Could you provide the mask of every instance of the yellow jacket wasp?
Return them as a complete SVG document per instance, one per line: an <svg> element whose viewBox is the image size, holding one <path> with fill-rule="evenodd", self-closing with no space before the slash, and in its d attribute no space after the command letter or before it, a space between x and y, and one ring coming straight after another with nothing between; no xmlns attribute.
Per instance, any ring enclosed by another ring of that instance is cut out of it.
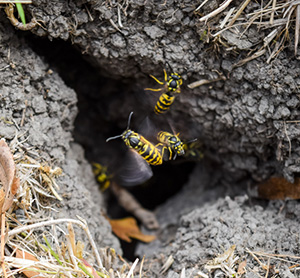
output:
<svg viewBox="0 0 300 278"><path fill-rule="evenodd" d="M150 142L138 133L133 131L129 128L131 119L133 112L131 112L128 119L128 123L127 127L124 132L120 135L108 138L106 141L107 142L114 139L122 138L125 144L133 151L130 157L131 162L126 163L121 172L123 173L119 173L120 178L123 185L134 185L142 183L148 179L153 175L152 171L149 165L158 165L162 164L163 160L162 148L159 146L155 146Z"/></svg>
<svg viewBox="0 0 300 278"><path fill-rule="evenodd" d="M165 85L162 87L157 89L149 88L145 88L145 90L156 91L163 91L158 100L154 109L155 114L161 114L166 112L169 110L175 99L175 95L180 93L181 92L180 87L182 84L182 78L179 74L172 71L172 73L168 76L166 71L164 68L164 78L165 82L162 82L152 75L149 76L154 79L158 84Z"/></svg>
<svg viewBox="0 0 300 278"><path fill-rule="evenodd" d="M172 159L175 159L177 155L180 156L185 154L184 147L183 148L184 144L183 143L178 136L180 134L175 135L171 133L163 131L160 131L157 135L157 140L166 145L169 149L170 156L169 159L170 160L174 150L174 158Z"/></svg>

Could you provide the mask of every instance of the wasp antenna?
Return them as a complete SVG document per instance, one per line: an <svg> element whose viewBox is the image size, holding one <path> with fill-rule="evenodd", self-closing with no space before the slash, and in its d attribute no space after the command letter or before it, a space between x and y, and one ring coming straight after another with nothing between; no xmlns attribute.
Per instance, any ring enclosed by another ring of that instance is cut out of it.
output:
<svg viewBox="0 0 300 278"><path fill-rule="evenodd" d="M186 144L194 142L198 140L197 138L190 140L186 142Z"/></svg>
<svg viewBox="0 0 300 278"><path fill-rule="evenodd" d="M129 116L128 120L128 124L126 129L129 129L132 115L133 115L133 111L132 111Z"/></svg>
<svg viewBox="0 0 300 278"><path fill-rule="evenodd" d="M108 141L116 139L122 137L122 135L116 135L118 136L111 137L106 139L106 142L108 142Z"/></svg>

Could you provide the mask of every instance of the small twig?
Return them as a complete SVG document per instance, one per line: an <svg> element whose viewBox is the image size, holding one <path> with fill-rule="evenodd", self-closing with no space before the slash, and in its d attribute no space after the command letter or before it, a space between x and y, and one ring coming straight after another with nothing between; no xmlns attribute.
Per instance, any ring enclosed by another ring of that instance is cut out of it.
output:
<svg viewBox="0 0 300 278"><path fill-rule="evenodd" d="M266 49L263 47L262 47L251 56L242 60L235 64L234 64L232 68L240 67L241 66L248 62L261 56L266 52Z"/></svg>
<svg viewBox="0 0 300 278"><path fill-rule="evenodd" d="M219 81L220 80L224 80L225 82L226 78L222 73L217 72L219 75L219 77L214 79L208 80L209 79L204 79L193 82L187 85L188 88L193 89L200 86L207 84L208 84Z"/></svg>
<svg viewBox="0 0 300 278"><path fill-rule="evenodd" d="M205 16L201 18L200 17L200 21L206 21L210 18L215 16L227 8L227 6L234 0L226 0L220 7L216 9L212 12Z"/></svg>
<svg viewBox="0 0 300 278"><path fill-rule="evenodd" d="M276 4L277 1L275 0L273 0L272 5L272 12L270 18L270 24L272 25L274 21L274 16Z"/></svg>
<svg viewBox="0 0 300 278"><path fill-rule="evenodd" d="M154 213L143 208L141 204L136 200L132 194L131 194L125 189L121 187L115 182L113 181L111 184L111 189L113 193L116 197L120 205L135 216L137 218L149 229L158 229L159 225Z"/></svg>
<svg viewBox="0 0 300 278"><path fill-rule="evenodd" d="M120 27L120 28L124 28L123 27L121 19L120 4L118 4L117 9L118 19L118 23Z"/></svg>
<svg viewBox="0 0 300 278"><path fill-rule="evenodd" d="M241 7L240 8L234 16L230 22L228 26L230 26L228 27L232 26L237 19L249 3L252 0L245 0Z"/></svg>
<svg viewBox="0 0 300 278"><path fill-rule="evenodd" d="M231 16L233 12L235 9L235 7L234 7L232 8L231 8L221 23L219 28L222 29L223 29L227 22Z"/></svg>
<svg viewBox="0 0 300 278"><path fill-rule="evenodd" d="M6 70L5 69L10 67L10 65L7 65L2 68L1 67L0 71Z"/></svg>
<svg viewBox="0 0 300 278"><path fill-rule="evenodd" d="M204 0L206 1L202 1L204 2L194 10L197 11L202 7L208 2L208 0Z"/></svg>
<svg viewBox="0 0 300 278"><path fill-rule="evenodd" d="M112 19L109 19L109 21L114 28L118 31L122 33L122 32L119 28L114 22Z"/></svg>

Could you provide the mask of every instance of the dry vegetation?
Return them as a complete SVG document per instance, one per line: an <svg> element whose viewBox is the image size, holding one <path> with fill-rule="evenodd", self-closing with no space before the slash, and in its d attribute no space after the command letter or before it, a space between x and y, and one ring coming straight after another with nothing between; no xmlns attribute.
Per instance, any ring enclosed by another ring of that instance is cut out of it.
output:
<svg viewBox="0 0 300 278"><path fill-rule="evenodd" d="M248 0L243 1L239 6L234 5L232 0L226 0L217 8L212 11L208 14L201 17L199 22L205 22L209 28L209 33L207 37L210 42L222 44L227 50L240 49L244 49L249 50L249 56L239 62L234 66L240 66L249 61L265 54L267 58L268 63L273 59L287 46L286 42L290 42L291 33L294 33L294 53L297 58L297 54L299 39L300 17L300 1L281 1L275 0L256 2ZM201 5L196 8L196 13L200 13L201 9L206 5L208 1L204 0Z"/></svg>
<svg viewBox="0 0 300 278"><path fill-rule="evenodd" d="M1 197L2 203L2 236L1 240L2 254L2 268L0 272L1 277L12 277L18 273L22 273L28 277L129 277L136 267L138 260L131 266L115 254L114 249L98 249L91 235L84 219L48 219L36 220L48 210L54 210L53 203L63 200L56 191L58 186L55 178L63 173L59 167L49 167L40 157L37 150L26 146L26 141L20 142L17 135L10 143L9 147L2 138L0 149L0 177L2 185ZM73 224L84 230L86 235L84 242L89 243L92 254L85 250L84 243L79 240L77 242ZM14 196L10 197L11 191Z"/></svg>

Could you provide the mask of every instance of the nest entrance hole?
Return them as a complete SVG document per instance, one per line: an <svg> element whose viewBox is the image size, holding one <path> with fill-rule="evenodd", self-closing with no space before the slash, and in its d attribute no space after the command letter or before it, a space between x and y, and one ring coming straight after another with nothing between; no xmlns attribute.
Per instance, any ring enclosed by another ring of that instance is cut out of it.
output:
<svg viewBox="0 0 300 278"><path fill-rule="evenodd" d="M88 61L84 59L82 54L71 46L68 42L58 41L51 41L35 37L31 35L25 35L29 36L28 43L36 53L43 57L45 61L49 64L51 70L55 70L69 87L73 88L77 94L79 112L76 119L74 135L75 141L83 146L87 160L91 162L97 162L106 165L111 172L116 167L114 160L122 161L126 148L121 139L115 140L109 144L104 141L109 137L119 134L123 131L127 124L126 120L129 115L119 115L119 110L111 111L112 107L110 103L117 98L121 103L127 101L129 106L128 111L135 111L134 97L130 97L130 90L135 90L134 85L134 81L121 79L117 80L101 75L99 70L93 67ZM175 161L166 163L164 165L153 167L154 175L146 184L129 189L131 192L145 208L152 210L178 192L187 181L189 176L195 164L194 162L187 162L179 163ZM114 198L110 196L107 203L108 205L107 209L108 213L111 218L120 218L128 216L124 209L119 207ZM136 106L136 111L134 122L138 123L143 116L141 107L139 102ZM124 256L129 259L133 258L134 252L132 246L125 245Z"/></svg>

